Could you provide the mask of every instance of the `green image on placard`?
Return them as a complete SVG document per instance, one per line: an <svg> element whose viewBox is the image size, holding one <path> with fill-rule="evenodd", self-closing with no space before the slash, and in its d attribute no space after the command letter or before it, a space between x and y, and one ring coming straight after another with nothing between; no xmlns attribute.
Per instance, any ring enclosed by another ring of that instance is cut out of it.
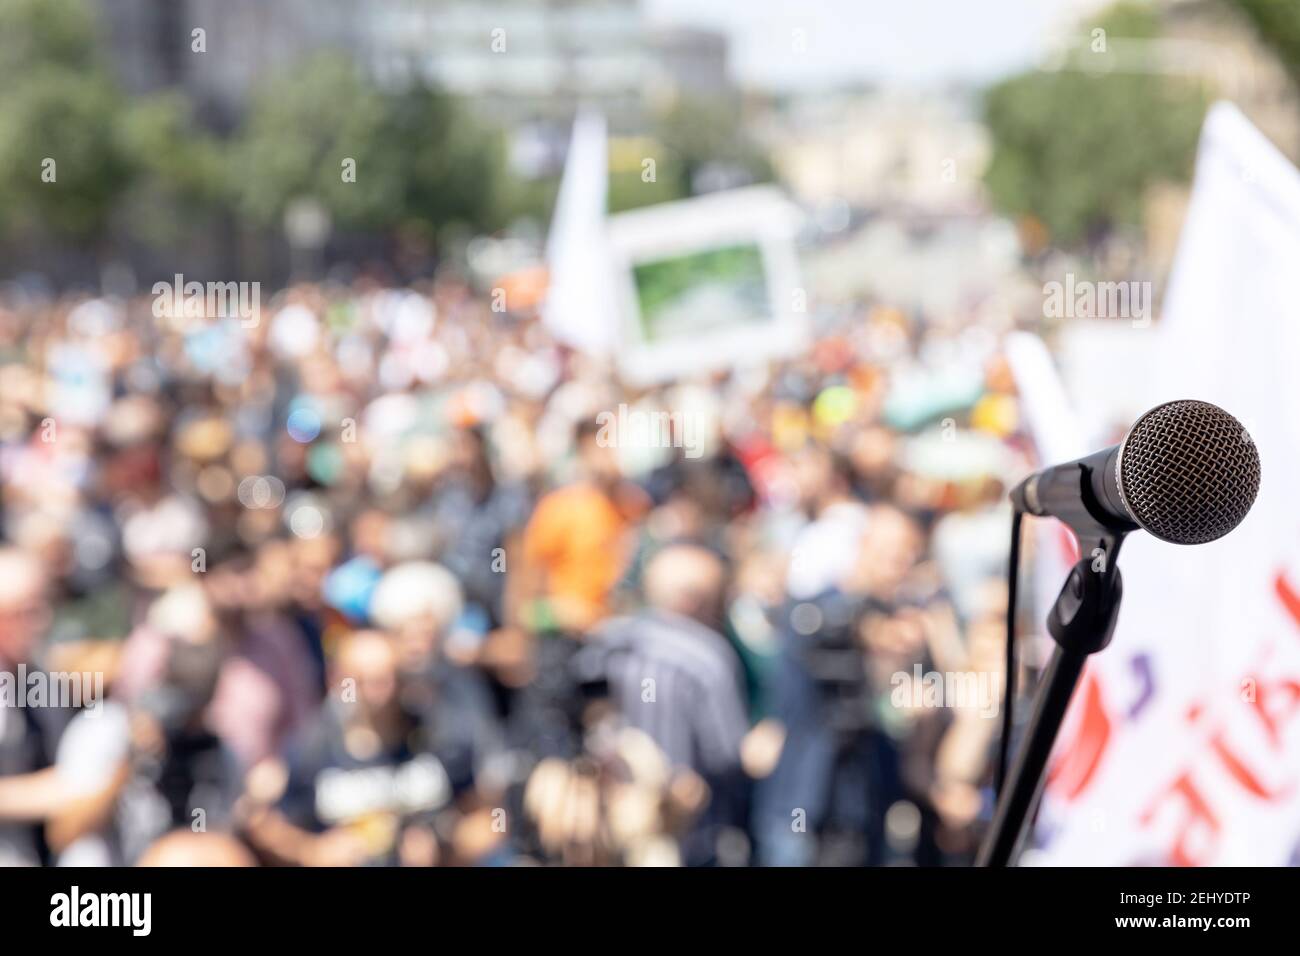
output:
<svg viewBox="0 0 1300 956"><path fill-rule="evenodd" d="M692 336L733 325L763 323L770 318L770 306L761 250L756 244L741 244L638 263L632 267L639 309L642 334L647 343Z"/></svg>

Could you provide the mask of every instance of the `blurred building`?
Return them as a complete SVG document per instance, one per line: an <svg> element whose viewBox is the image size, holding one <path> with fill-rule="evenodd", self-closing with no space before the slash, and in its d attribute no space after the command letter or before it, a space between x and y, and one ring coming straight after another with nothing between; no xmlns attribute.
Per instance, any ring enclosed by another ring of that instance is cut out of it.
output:
<svg viewBox="0 0 1300 956"><path fill-rule="evenodd" d="M734 90L730 72L728 41L723 34L703 29L682 27L668 28L654 29L649 35L649 41L655 53L655 83L661 90L668 89L675 95L710 96L730 96Z"/></svg>
<svg viewBox="0 0 1300 956"><path fill-rule="evenodd" d="M369 4L359 23L358 51L377 76L391 84L417 78L474 99L484 112L520 120L571 111L578 102L599 105L615 125L639 115L647 103L678 95L721 94L728 88L726 42L721 35L699 30L648 31L637 0L552 0L548 2L445 0L378 0Z"/></svg>
<svg viewBox="0 0 1300 956"><path fill-rule="evenodd" d="M1210 99L1229 99L1291 160L1300 164L1300 96L1285 67L1242 14L1217 0L1160 0L1168 48L1164 54L1166 60L1174 60L1204 84ZM1190 197L1189 188L1152 189L1145 214L1147 253L1155 268L1164 273L1173 262Z"/></svg>
<svg viewBox="0 0 1300 956"><path fill-rule="evenodd" d="M1229 99L1292 160L1300 163L1300 96L1284 65L1260 39L1255 29L1242 14L1218 0L1160 0L1164 29L1170 43L1176 45L1169 55L1177 57L1184 67L1204 79L1214 97Z"/></svg>
<svg viewBox="0 0 1300 956"><path fill-rule="evenodd" d="M129 93L143 93L179 87L197 103L199 120L215 128L229 128L239 122L251 91L264 76L288 68L297 58L324 49L351 50L355 44L355 17L362 8L343 0L203 0L99 0L99 16L107 41L106 59Z"/></svg>
<svg viewBox="0 0 1300 956"><path fill-rule="evenodd" d="M372 0L364 4L329 0L100 0L100 16L109 41L109 60L131 93L180 86L202 106L205 120L219 126L236 123L251 91L267 73L286 68L303 55L332 48L351 55L382 84L396 86L419 79L471 99L482 117L512 125L540 119L569 119L578 103L597 105L609 118L614 132L639 129L647 105L661 104L679 96L726 95L730 92L726 39L720 34L698 29L649 30L637 0ZM194 51L196 28L204 31L205 52Z"/></svg>
<svg viewBox="0 0 1300 956"><path fill-rule="evenodd" d="M800 97L769 117L762 132L780 176L800 199L813 204L841 202L857 208L906 207L925 209L969 209L979 205L982 175L990 153L987 135L973 108L962 96L905 92L881 92Z"/></svg>

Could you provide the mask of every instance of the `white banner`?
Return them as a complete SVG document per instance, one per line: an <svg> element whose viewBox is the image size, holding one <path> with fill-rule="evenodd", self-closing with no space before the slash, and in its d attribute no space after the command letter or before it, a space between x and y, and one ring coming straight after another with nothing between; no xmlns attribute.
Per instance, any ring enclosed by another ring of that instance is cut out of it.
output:
<svg viewBox="0 0 1300 956"><path fill-rule="evenodd" d="M1052 864L1145 865L1300 864L1300 347L1300 173L1233 107L1220 103L1209 113L1202 135L1192 200L1166 300L1146 406L1177 398L1200 398L1222 406L1243 421L1261 451L1263 478L1255 509L1233 533L1207 546L1177 547L1138 533L1130 537L1119 559L1126 591L1114 642L1090 663L1063 732L1035 836L1042 849L1031 861Z"/></svg>

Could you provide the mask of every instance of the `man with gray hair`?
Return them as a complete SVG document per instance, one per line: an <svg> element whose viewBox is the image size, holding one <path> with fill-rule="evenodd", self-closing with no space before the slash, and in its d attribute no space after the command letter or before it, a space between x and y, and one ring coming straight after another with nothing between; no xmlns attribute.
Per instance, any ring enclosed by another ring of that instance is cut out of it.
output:
<svg viewBox="0 0 1300 956"><path fill-rule="evenodd" d="M711 550L697 544L679 543L665 546L648 561L644 572L643 589L647 607L635 614L611 619L599 627L592 642L580 652L574 664L584 680L605 682L610 700L624 722L643 731L656 742L674 769L696 773L708 786L711 796L694 838L685 842L688 862L709 862L716 848L711 845L720 827L738 824L743 817L744 777L741 771L740 747L749 726L741 666L736 652L719 631L727 578L722 560Z"/></svg>

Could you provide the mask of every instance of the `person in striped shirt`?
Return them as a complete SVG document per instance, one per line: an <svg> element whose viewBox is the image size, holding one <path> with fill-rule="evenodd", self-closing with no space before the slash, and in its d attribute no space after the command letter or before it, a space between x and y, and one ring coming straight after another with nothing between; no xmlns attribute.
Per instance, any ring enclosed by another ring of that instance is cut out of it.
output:
<svg viewBox="0 0 1300 956"><path fill-rule="evenodd" d="M686 862L708 862L714 857L716 840L723 829L741 824L747 790L740 757L741 743L749 728L741 665L737 654L719 630L727 577L723 562L714 552L695 544L669 544L655 554L646 565L643 581L645 607L637 613L604 621L575 664L586 680L603 679L610 701L623 722L646 733L658 745L677 774L703 782L707 790L701 816L683 844Z"/></svg>

